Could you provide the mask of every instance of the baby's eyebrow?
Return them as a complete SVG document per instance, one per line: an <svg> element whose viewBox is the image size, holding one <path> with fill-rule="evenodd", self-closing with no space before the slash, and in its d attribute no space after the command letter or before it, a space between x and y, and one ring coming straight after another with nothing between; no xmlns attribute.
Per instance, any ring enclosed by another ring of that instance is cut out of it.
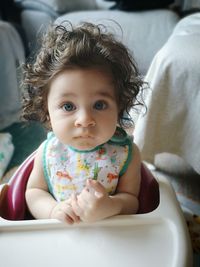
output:
<svg viewBox="0 0 200 267"><path fill-rule="evenodd" d="M77 97L77 94L76 94L72 92L66 92L61 94L60 93L59 98L72 97Z"/></svg>
<svg viewBox="0 0 200 267"><path fill-rule="evenodd" d="M115 95L107 91L99 91L101 92L97 92L96 96L97 94L97 96L109 98L113 100L115 96Z"/></svg>
<svg viewBox="0 0 200 267"><path fill-rule="evenodd" d="M115 95L108 91L98 91L100 92L96 92L95 95L97 97L101 97L108 98L113 100L115 97ZM66 92L62 93L59 97L60 98L68 98L73 97L73 98L77 97L77 94L73 92Z"/></svg>

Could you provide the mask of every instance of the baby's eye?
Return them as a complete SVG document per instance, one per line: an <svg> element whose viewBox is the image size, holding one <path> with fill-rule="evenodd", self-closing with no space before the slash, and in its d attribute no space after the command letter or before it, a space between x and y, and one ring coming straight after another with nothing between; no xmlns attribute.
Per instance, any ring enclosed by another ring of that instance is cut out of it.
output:
<svg viewBox="0 0 200 267"><path fill-rule="evenodd" d="M95 101L94 108L97 110L103 110L107 108L107 103L104 101L100 100L96 102Z"/></svg>
<svg viewBox="0 0 200 267"><path fill-rule="evenodd" d="M66 103L62 106L62 109L65 111L67 111L69 112L75 110L76 108L74 104L70 102L68 102Z"/></svg>

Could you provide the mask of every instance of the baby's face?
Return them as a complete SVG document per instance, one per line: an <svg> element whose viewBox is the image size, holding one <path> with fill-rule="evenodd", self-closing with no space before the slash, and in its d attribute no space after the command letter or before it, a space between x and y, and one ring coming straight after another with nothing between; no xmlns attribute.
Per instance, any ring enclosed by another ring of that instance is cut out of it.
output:
<svg viewBox="0 0 200 267"><path fill-rule="evenodd" d="M52 130L57 137L62 143L67 144L79 150L89 150L99 145L104 143L110 139L114 133L116 128L118 117L118 111L116 98L114 88L114 84L111 76L105 72L95 69L70 69L58 74L51 83L48 95L48 108Z"/></svg>

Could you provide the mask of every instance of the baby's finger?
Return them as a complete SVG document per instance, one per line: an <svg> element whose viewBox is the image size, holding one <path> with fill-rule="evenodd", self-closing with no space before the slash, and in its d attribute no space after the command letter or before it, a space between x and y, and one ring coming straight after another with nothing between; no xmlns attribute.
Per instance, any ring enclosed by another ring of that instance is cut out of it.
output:
<svg viewBox="0 0 200 267"><path fill-rule="evenodd" d="M66 201L65 203L64 201L61 209L64 213L67 216L65 216L66 218L64 219L68 221L66 222L74 223L74 222L78 223L80 220L80 219L75 213L73 210L72 205L71 207L71 203L68 202L70 201Z"/></svg>
<svg viewBox="0 0 200 267"><path fill-rule="evenodd" d="M81 207L79 206L77 197L76 195L72 195L71 200L71 205L73 210L76 215L76 216L80 218L83 212Z"/></svg>
<svg viewBox="0 0 200 267"><path fill-rule="evenodd" d="M73 224L74 222L72 218L62 210L58 210L56 214L55 219L57 219L62 222L68 223L69 224Z"/></svg>
<svg viewBox="0 0 200 267"><path fill-rule="evenodd" d="M74 220L67 214L65 214L65 220L67 223L72 225L73 223L74 225Z"/></svg>
<svg viewBox="0 0 200 267"><path fill-rule="evenodd" d="M93 190L93 194L98 198L100 198L104 196L106 192L105 189L102 184L101 184L97 181L90 179L88 179L87 182L88 189L89 187L91 191L92 190Z"/></svg>
<svg viewBox="0 0 200 267"><path fill-rule="evenodd" d="M71 209L68 211L67 216L70 217L71 220L73 220L73 222L78 223L80 222L80 217L72 210L72 206Z"/></svg>

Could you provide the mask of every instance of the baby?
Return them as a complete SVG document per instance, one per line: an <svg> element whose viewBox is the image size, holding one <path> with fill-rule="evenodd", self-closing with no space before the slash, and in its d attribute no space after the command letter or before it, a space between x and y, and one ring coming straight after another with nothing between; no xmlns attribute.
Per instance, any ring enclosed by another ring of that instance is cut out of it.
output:
<svg viewBox="0 0 200 267"><path fill-rule="evenodd" d="M120 42L116 40L112 34L107 32L105 26L88 23L84 23L75 27L70 24L50 27L44 36L41 48L33 62L25 64L23 84L24 88L23 101L23 117L27 120L36 120L42 122L49 130L47 139L41 144L37 150L32 171L27 184L26 195L26 201L31 214L36 218L54 218L72 224L81 221L92 222L119 214L135 214L138 209L138 196L140 188L140 172L141 164L140 153L137 147L126 133L124 129L127 125L129 110L136 105L142 104L137 98L143 86L143 82L138 73L135 63L126 47Z"/></svg>

